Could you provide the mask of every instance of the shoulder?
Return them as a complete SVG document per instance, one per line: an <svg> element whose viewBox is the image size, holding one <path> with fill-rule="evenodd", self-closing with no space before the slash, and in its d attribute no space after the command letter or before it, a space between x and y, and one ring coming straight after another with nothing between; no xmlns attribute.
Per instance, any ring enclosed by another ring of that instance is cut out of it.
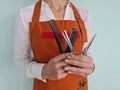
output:
<svg viewBox="0 0 120 90"><path fill-rule="evenodd" d="M91 14L90 13L87 9L80 7L76 7L80 15L83 20L84 21L85 21L90 18L91 18Z"/></svg>
<svg viewBox="0 0 120 90"><path fill-rule="evenodd" d="M82 20L83 20L87 31L90 32L91 32L92 26L91 17L91 13L86 9L79 7L77 7L77 9L80 15Z"/></svg>
<svg viewBox="0 0 120 90"><path fill-rule="evenodd" d="M17 17L22 19L26 22L30 22L32 18L33 13L35 5L36 4L33 4L31 5L19 10L17 14Z"/></svg>

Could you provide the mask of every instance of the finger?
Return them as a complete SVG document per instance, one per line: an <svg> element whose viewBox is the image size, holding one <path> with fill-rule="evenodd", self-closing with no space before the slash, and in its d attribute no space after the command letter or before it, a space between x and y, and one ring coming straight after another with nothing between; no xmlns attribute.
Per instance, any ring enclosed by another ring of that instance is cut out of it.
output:
<svg viewBox="0 0 120 90"><path fill-rule="evenodd" d="M61 61L59 62L55 65L55 67L56 69L61 68L62 68L67 65L68 65L65 61Z"/></svg>
<svg viewBox="0 0 120 90"><path fill-rule="evenodd" d="M66 57L69 59L79 60L80 59L80 55L72 54Z"/></svg>
<svg viewBox="0 0 120 90"><path fill-rule="evenodd" d="M51 80L56 80L61 79L68 75L68 72L64 72L66 71L62 69L58 69L57 72L56 70L54 75L50 74L49 77L53 79Z"/></svg>
<svg viewBox="0 0 120 90"><path fill-rule="evenodd" d="M67 76L69 73L64 71L62 74L63 77Z"/></svg>
<svg viewBox="0 0 120 90"><path fill-rule="evenodd" d="M61 73L57 75L57 79L59 79L63 78L69 74L68 72L65 72Z"/></svg>
<svg viewBox="0 0 120 90"><path fill-rule="evenodd" d="M65 58L65 62L68 64L79 67L84 68L89 68L93 65L90 63L86 63L76 60L68 59L70 60L66 59ZM90 66L90 64L91 64L91 65Z"/></svg>
<svg viewBox="0 0 120 90"><path fill-rule="evenodd" d="M66 57L67 59L67 55L68 56L72 53L63 53L65 54L61 54L53 58L55 62L58 62L65 59Z"/></svg>
<svg viewBox="0 0 120 90"><path fill-rule="evenodd" d="M89 63L93 63L93 61L92 57L83 55L84 56L80 56L79 60L82 62Z"/></svg>
<svg viewBox="0 0 120 90"><path fill-rule="evenodd" d="M68 74L68 72L65 72L67 71L63 68L59 68L57 71L57 75L64 74L62 73L67 73Z"/></svg>
<svg viewBox="0 0 120 90"><path fill-rule="evenodd" d="M91 69L92 71L93 72L95 68L95 64L92 62L88 63L84 62L86 63L80 61L74 60L66 60L70 63L67 63L73 66L79 67L80 68Z"/></svg>
<svg viewBox="0 0 120 90"><path fill-rule="evenodd" d="M68 57L67 55L68 60L69 59L79 60L79 61L87 63L93 62L93 61L92 57L83 55L79 55L73 54L72 55Z"/></svg>
<svg viewBox="0 0 120 90"><path fill-rule="evenodd" d="M68 66L64 68L66 69L64 70L66 70L70 73L77 75L83 75L83 73L86 77L87 76L92 73L92 70L91 69L81 68L69 66Z"/></svg>
<svg viewBox="0 0 120 90"><path fill-rule="evenodd" d="M88 75L84 73L79 73L79 74L71 72L70 70L68 73L71 74L82 76L87 77Z"/></svg>

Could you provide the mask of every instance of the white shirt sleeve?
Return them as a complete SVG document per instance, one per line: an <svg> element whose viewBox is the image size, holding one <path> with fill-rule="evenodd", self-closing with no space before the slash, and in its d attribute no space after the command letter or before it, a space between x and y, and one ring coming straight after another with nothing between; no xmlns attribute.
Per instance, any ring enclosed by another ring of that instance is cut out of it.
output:
<svg viewBox="0 0 120 90"><path fill-rule="evenodd" d="M41 79L42 81L41 73L42 69L44 65L44 64L33 61L32 59L31 50L32 52L31 48L29 34L29 22L31 21L33 13L34 7L34 5L31 6L24 9L18 13L15 19L15 35L14 39L15 37L14 52L14 59L15 63L17 66L18 67L24 72L25 72L26 76L30 78L34 78ZM85 10L81 8L78 9L78 10L80 13L82 19L83 19L87 32L88 38L88 42L86 43L85 43L84 47L86 47L86 46L90 40L91 40L92 36L91 21L91 17L87 10ZM43 3L41 11L40 21L49 21L47 20L55 18L53 17L53 13L50 13L50 9L47 9L50 7L44 3ZM73 11L72 11L71 7L67 7L66 13L65 18L66 16L65 20L75 20ZM88 56L92 56L92 47L90 47L87 53Z"/></svg>
<svg viewBox="0 0 120 90"><path fill-rule="evenodd" d="M23 71L24 71L27 77L31 78L35 78L40 79L42 80L41 75L42 68L44 65L45 64L38 63L34 61L32 61L31 52L30 42L29 37L29 32L28 28L29 29L21 13L19 12L16 17L15 20L15 31L14 35L15 35L14 39L15 37L14 44L15 42L14 47L14 59L15 63L17 66L18 67Z"/></svg>
<svg viewBox="0 0 120 90"><path fill-rule="evenodd" d="M87 31L88 41L89 42L85 43L84 48L88 45L92 38L92 28L91 19L91 15L89 13L85 21L85 26ZM92 57L92 52L93 48L92 50L92 45L91 45L88 50L87 53L87 55Z"/></svg>
<svg viewBox="0 0 120 90"><path fill-rule="evenodd" d="M92 38L92 29L91 18L91 14L86 10L82 8L78 8L80 14L83 21L84 21L85 27L87 31L87 36L88 40L84 45L83 49L87 46ZM86 55L89 56L93 57L92 56L92 44L88 50Z"/></svg>

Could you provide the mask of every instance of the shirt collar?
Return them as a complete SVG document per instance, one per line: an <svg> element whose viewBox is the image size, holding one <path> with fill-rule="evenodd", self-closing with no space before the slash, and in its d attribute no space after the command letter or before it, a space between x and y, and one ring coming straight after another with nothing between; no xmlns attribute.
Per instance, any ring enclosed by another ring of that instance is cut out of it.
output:
<svg viewBox="0 0 120 90"><path fill-rule="evenodd" d="M42 6L46 6L47 5L48 7L48 4L43 0L42 1ZM68 1L67 6L71 7L70 2L69 0Z"/></svg>
<svg viewBox="0 0 120 90"><path fill-rule="evenodd" d="M74 18L74 14L72 9L71 6L70 1L68 0L68 2L66 8L65 15L64 16L64 20L76 20ZM42 1L42 9L43 7L47 15L47 18L48 16L49 20L51 19L55 19L55 17L51 11L50 8L45 8L50 6L43 0Z"/></svg>

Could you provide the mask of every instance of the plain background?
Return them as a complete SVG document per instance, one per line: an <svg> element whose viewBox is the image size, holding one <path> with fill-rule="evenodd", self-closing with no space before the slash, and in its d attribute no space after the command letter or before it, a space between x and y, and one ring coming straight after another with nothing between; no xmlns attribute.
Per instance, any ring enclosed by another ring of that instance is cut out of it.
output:
<svg viewBox="0 0 120 90"><path fill-rule="evenodd" d="M72 0L76 5L81 6L89 10L92 16L93 32L93 34L97 33L98 34L93 44L93 50L94 50L93 54L96 65L96 69L94 73L93 74L89 76L89 90L120 90L120 69L119 71L120 65L120 47L119 49L120 43L119 39L120 37L120 4L119 6L120 1L118 0L79 0ZM13 51L14 43L13 45L14 39L14 19L16 14L19 10L20 9L32 4L36 2L35 0L0 0L0 90L32 90L32 86L33 80L31 79L26 78L24 74L19 70L18 70L13 61Z"/></svg>

